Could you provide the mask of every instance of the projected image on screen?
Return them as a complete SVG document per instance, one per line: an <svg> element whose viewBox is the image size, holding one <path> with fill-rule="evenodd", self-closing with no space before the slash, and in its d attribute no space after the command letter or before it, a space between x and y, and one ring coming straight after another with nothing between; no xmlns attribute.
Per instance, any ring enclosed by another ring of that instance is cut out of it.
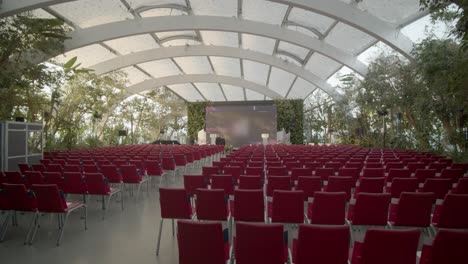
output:
<svg viewBox="0 0 468 264"><path fill-rule="evenodd" d="M276 119L276 105L222 105L220 106L211 106L206 108L206 131L209 135L214 133L225 138L227 144L231 144L235 147L239 147L246 144L258 144L262 142L261 134L269 134L269 142L273 142L276 141L277 124Z"/></svg>

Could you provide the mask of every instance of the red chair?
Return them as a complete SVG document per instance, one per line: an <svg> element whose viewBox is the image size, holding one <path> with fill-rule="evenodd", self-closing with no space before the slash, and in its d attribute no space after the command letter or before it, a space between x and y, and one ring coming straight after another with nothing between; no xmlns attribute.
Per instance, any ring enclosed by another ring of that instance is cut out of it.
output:
<svg viewBox="0 0 468 264"><path fill-rule="evenodd" d="M409 170L413 173L414 173L419 169L425 169L426 167L426 165L424 163L420 162L410 162L406 165Z"/></svg>
<svg viewBox="0 0 468 264"><path fill-rule="evenodd" d="M308 204L308 209L307 216L311 224L330 225L344 225L345 223L346 197L346 193L342 192L316 192L314 198L313 202Z"/></svg>
<svg viewBox="0 0 468 264"><path fill-rule="evenodd" d="M468 229L468 194L447 194L443 202L440 206L436 206L433 217L432 222L435 227L442 228L459 228Z"/></svg>
<svg viewBox="0 0 468 264"><path fill-rule="evenodd" d="M452 180L452 183L456 183L459 179L463 177L464 173L465 172L461 169L442 169L440 176L442 178L448 178Z"/></svg>
<svg viewBox="0 0 468 264"><path fill-rule="evenodd" d="M160 244L162 232L163 223L164 219L172 219L172 231L173 237L175 234L174 219L191 219L193 214L193 210L191 206L189 197L184 189L161 188L159 189L160 195L160 207L161 219L159 229L157 246L156 251L156 255L159 255Z"/></svg>
<svg viewBox="0 0 468 264"><path fill-rule="evenodd" d="M384 187L384 178L361 178L359 182L359 186L355 189L354 197L356 197L358 193L362 192L367 193L383 193Z"/></svg>
<svg viewBox="0 0 468 264"><path fill-rule="evenodd" d="M241 176L243 173L243 171L241 167L235 166L225 166L223 170L223 174L227 175L231 175L236 180L240 178L240 174Z"/></svg>
<svg viewBox="0 0 468 264"><path fill-rule="evenodd" d="M435 178L436 172L436 170L430 169L417 169L415 173L415 178L417 178L419 182L420 183L424 183L427 179L431 178Z"/></svg>
<svg viewBox="0 0 468 264"><path fill-rule="evenodd" d="M458 181L457 185L453 191L451 192L458 194L468 194L468 177L464 177L466 178L460 178Z"/></svg>
<svg viewBox="0 0 468 264"><path fill-rule="evenodd" d="M196 206L196 216L198 220L223 221L230 223L230 217L228 207L228 203L223 190L221 189L197 189Z"/></svg>
<svg viewBox="0 0 468 264"><path fill-rule="evenodd" d="M207 187L208 189L208 184L205 178L201 175L184 175L184 188L187 193L190 197L192 197L197 194L197 189L202 188L206 189Z"/></svg>
<svg viewBox="0 0 468 264"><path fill-rule="evenodd" d="M185 174L187 169L187 165L188 163L186 158L184 154L175 154L173 155L175 166L176 164L176 168L180 168L183 169L184 172L183 173Z"/></svg>
<svg viewBox="0 0 468 264"><path fill-rule="evenodd" d="M423 187L421 188L420 192L431 192L435 193L436 197L436 199L444 199L445 195L452 189L452 183L451 179L432 178L428 178L425 182Z"/></svg>
<svg viewBox="0 0 468 264"><path fill-rule="evenodd" d="M304 223L304 193L301 191L291 191L275 190L273 196L273 201L268 203L268 214L272 222L285 223Z"/></svg>
<svg viewBox="0 0 468 264"><path fill-rule="evenodd" d="M63 191L68 194L82 194L85 198L85 196L88 192L88 187L85 180L81 173L77 172L67 172L63 173L64 177Z"/></svg>
<svg viewBox="0 0 468 264"><path fill-rule="evenodd" d="M234 201L231 201L231 214L233 218L237 221L252 222L265 222L265 215L264 211L265 207L264 202L263 190L259 189L255 190L246 190L241 189L235 190L234 197Z"/></svg>
<svg viewBox="0 0 468 264"><path fill-rule="evenodd" d="M25 176L25 172L27 171L30 171L31 169L28 164L20 163L18 165L19 170L23 176L24 174Z"/></svg>
<svg viewBox="0 0 468 264"><path fill-rule="evenodd" d="M81 172L80 166L76 165L66 165L63 167L64 171L65 172Z"/></svg>
<svg viewBox="0 0 468 264"><path fill-rule="evenodd" d="M292 190L291 181L290 182L290 177L286 176L272 176L268 178L268 182L266 186L266 196L271 197L273 196L273 192L276 190Z"/></svg>
<svg viewBox="0 0 468 264"><path fill-rule="evenodd" d="M58 189L57 185L50 185L33 185L32 188L37 198L38 210L42 213L54 213L59 214L59 227L60 231L59 236L57 240L57 246L59 246L64 232L65 226L67 222L69 214L77 209L82 208L84 209L84 219L85 231L87 228L87 208L84 203L76 202L67 203L64 196ZM33 229L33 232L29 243L32 244L38 229L39 225L39 219L42 214L37 214L37 220Z"/></svg>
<svg viewBox="0 0 468 264"><path fill-rule="evenodd" d="M114 165L103 165L101 166L102 172L102 174L106 177L110 184L111 183L122 184L123 187L123 184L122 175L118 172L117 167Z"/></svg>
<svg viewBox="0 0 468 264"><path fill-rule="evenodd" d="M342 166L341 163L337 162L326 162L324 166L324 168L330 168L334 170L334 171L338 171L338 169Z"/></svg>
<svg viewBox="0 0 468 264"><path fill-rule="evenodd" d="M64 180L62 176L62 173L56 172L44 172L43 174L44 178L44 182L47 184L55 184L61 190L63 190L64 186Z"/></svg>
<svg viewBox="0 0 468 264"><path fill-rule="evenodd" d="M150 179L158 178L161 179L163 172L162 168L160 166L159 162L156 160L147 160L146 159L145 164L147 175Z"/></svg>
<svg viewBox="0 0 468 264"><path fill-rule="evenodd" d="M391 199L390 194L382 193L360 193L357 197L355 204L350 204L347 215L347 220L353 225L383 226L387 226L388 212L389 206Z"/></svg>
<svg viewBox="0 0 468 264"><path fill-rule="evenodd" d="M442 170L450 166L448 165L450 164L444 163L430 163L429 165L429 169L434 169L438 172L440 173Z"/></svg>
<svg viewBox="0 0 468 264"><path fill-rule="evenodd" d="M23 177L19 171L8 171L4 172L4 173L8 183L15 184L27 184L27 182L25 178Z"/></svg>
<svg viewBox="0 0 468 264"><path fill-rule="evenodd" d="M385 172L383 168L364 168L362 173L362 177L369 178L380 178L385 176L384 173Z"/></svg>
<svg viewBox="0 0 468 264"><path fill-rule="evenodd" d="M216 174L220 174L220 171L218 167L209 167L203 166L202 169L202 174L205 179L205 181L209 182L212 176L212 175ZM228 174L227 172L226 174Z"/></svg>
<svg viewBox="0 0 468 264"><path fill-rule="evenodd" d="M299 177L297 185L295 186L295 190L299 190L304 192L304 199L307 200L314 197L315 192L319 192L322 191L322 181L320 177L316 177L312 176L304 177L300 176L302 177Z"/></svg>
<svg viewBox="0 0 468 264"><path fill-rule="evenodd" d="M30 187L33 184L45 184L45 181L43 176L41 172L37 171L26 171L25 173L25 177L26 177L29 184Z"/></svg>
<svg viewBox="0 0 468 264"><path fill-rule="evenodd" d="M351 196L352 190L355 184L355 180L351 177L335 176L329 177L328 184L324 187L324 191L327 192L345 192L347 201L351 200Z"/></svg>
<svg viewBox="0 0 468 264"><path fill-rule="evenodd" d="M36 220L38 216L38 211L37 202L36 198L32 192L26 189L25 185L21 184L15 184L3 183L3 191L0 195L2 195L4 205L3 210L8 209L8 212L6 213L6 217L0 229L0 242L4 240L8 227L10 217L13 217L13 224L17 225L16 217L14 217L14 211L25 212L30 212L35 213L30 224L25 240L25 244L29 241L31 234L33 224Z"/></svg>
<svg viewBox="0 0 468 264"><path fill-rule="evenodd" d="M391 169L404 169L405 167L404 163L400 162L388 162L389 163L386 163L385 169L388 173ZM410 172L411 174L411 171Z"/></svg>
<svg viewBox="0 0 468 264"><path fill-rule="evenodd" d="M293 181L297 181L300 176L312 176L313 174L313 170L308 168L293 168L291 171L291 180Z"/></svg>
<svg viewBox="0 0 468 264"><path fill-rule="evenodd" d="M241 189L263 189L262 177L261 176L247 175L241 175L239 179L239 184L238 188Z"/></svg>
<svg viewBox="0 0 468 264"><path fill-rule="evenodd" d="M38 171L42 172L42 173L46 171L46 168L44 164L34 164L33 163L32 168L34 171Z"/></svg>
<svg viewBox="0 0 468 264"><path fill-rule="evenodd" d="M49 164L48 166L47 164L46 171L48 172L52 172L63 173L63 169L62 165L58 164Z"/></svg>
<svg viewBox="0 0 468 264"><path fill-rule="evenodd" d="M174 179L175 178L176 170L176 165L173 157L171 156L166 156L162 157L162 163L161 163L163 171L171 172L171 173Z"/></svg>
<svg viewBox="0 0 468 264"><path fill-rule="evenodd" d="M418 189L419 184L418 179L414 178L394 178L392 182L390 187L386 187L386 192L392 193L391 194L392 198L399 198L401 193L404 192L416 192Z"/></svg>
<svg viewBox="0 0 468 264"><path fill-rule="evenodd" d="M254 175L258 176L263 177L263 172L264 174L263 167L246 167L245 171L246 175Z"/></svg>
<svg viewBox="0 0 468 264"><path fill-rule="evenodd" d="M318 263L329 264L344 264L348 262L349 243L350 239L349 228L346 226L331 226L309 225L302 224L299 226L298 239L293 240L292 255L293 263L298 264Z"/></svg>
<svg viewBox="0 0 468 264"><path fill-rule="evenodd" d="M267 175L268 177L273 176L288 176L288 171L287 167L283 166L275 167L269 166L271 167L267 167Z"/></svg>
<svg viewBox="0 0 468 264"><path fill-rule="evenodd" d="M463 231L444 229L440 229L434 239L432 245L424 245L422 249L420 264L464 264L468 263L468 231Z"/></svg>
<svg viewBox="0 0 468 264"><path fill-rule="evenodd" d="M283 232L283 225L279 224L263 224L241 223L237 223L236 226L235 250L235 259L237 264L259 263L278 264L284 264L287 260L287 243L285 243Z"/></svg>
<svg viewBox="0 0 468 264"><path fill-rule="evenodd" d="M377 264L375 263L384 264L416 264L416 255L420 233L419 229L397 230L369 229L366 233L363 243L356 242L354 245L352 260L351 264Z"/></svg>
<svg viewBox="0 0 468 264"><path fill-rule="evenodd" d="M402 192L399 198L399 202L395 204L391 203L390 210L389 220L390 224L394 226L400 226L417 227L426 228L430 226L431 220L432 206L435 201L435 197L433 193Z"/></svg>
<svg viewBox="0 0 468 264"><path fill-rule="evenodd" d="M234 179L231 175L212 175L211 189L223 189L226 195L234 195L235 180Z"/></svg>
<svg viewBox="0 0 468 264"><path fill-rule="evenodd" d="M411 177L411 173L410 170L406 169L390 169L387 176L385 180L386 183L393 182L391 181L395 178L409 178Z"/></svg>
<svg viewBox="0 0 468 264"><path fill-rule="evenodd" d="M95 165L83 165L82 168L83 168L83 172L86 173L98 173L100 172L98 167Z"/></svg>
<svg viewBox="0 0 468 264"><path fill-rule="evenodd" d="M111 188L108 183L106 178L100 173L85 173L85 177L87 185L88 193L90 195L102 196L103 215L102 218L105 219L106 212L110 205L110 201L115 194L119 194L120 196L121 209L124 210L124 203L123 190L115 188ZM105 197L107 197L107 202L104 201Z"/></svg>
<svg viewBox="0 0 468 264"><path fill-rule="evenodd" d="M197 222L180 220L177 222L178 228L177 234L179 253L179 264L197 264L201 263L206 264L217 264L226 263L230 256L229 253L229 241L224 238L222 227L221 223Z"/></svg>
<svg viewBox="0 0 468 264"><path fill-rule="evenodd" d="M328 181L328 178L331 176L335 176L335 170L331 168L317 168L314 175L320 177L324 181Z"/></svg>
<svg viewBox="0 0 468 264"><path fill-rule="evenodd" d="M120 167L122 174L122 179L124 184L127 185L134 186L134 185L138 186L137 192L136 199L138 199L141 187L145 183L147 188L147 192L149 195L149 183L148 178L143 178L142 175L138 174L135 165L123 165ZM133 187L131 190L131 194L133 194Z"/></svg>

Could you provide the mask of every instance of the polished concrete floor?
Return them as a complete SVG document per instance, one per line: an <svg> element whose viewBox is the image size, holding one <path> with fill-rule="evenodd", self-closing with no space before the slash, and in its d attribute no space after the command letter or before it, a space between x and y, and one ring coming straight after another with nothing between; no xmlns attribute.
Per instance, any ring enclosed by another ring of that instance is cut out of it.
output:
<svg viewBox="0 0 468 264"><path fill-rule="evenodd" d="M102 220L101 201L93 197L88 203L88 230L84 231L84 223L80 209L70 214L61 245L57 248L56 241L58 233L57 217L43 216L40 223L41 224L34 242L31 246L23 244L27 231L28 225L32 215L18 215L18 226L14 227L10 224L4 242L0 243L0 264L36 263L58 264L109 263L115 264L126 263L178 263L177 239L172 234L170 221L165 221L161 243L160 255L156 257L156 244L160 219L159 193L156 188L151 187L148 196L144 188L138 200L126 194L125 199L125 208L123 212L116 198L112 201L105 220ZM183 186L183 171L167 184L163 181L162 186ZM201 168L188 169L187 174L201 174ZM6 216L0 215L2 220Z"/></svg>

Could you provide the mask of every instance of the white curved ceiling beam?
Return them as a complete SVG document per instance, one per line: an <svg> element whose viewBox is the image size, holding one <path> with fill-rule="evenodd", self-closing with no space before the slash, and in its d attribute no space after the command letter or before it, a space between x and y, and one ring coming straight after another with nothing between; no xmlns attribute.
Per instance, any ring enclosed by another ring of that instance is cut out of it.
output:
<svg viewBox="0 0 468 264"><path fill-rule="evenodd" d="M195 56L214 56L236 58L253 61L275 67L291 73L317 86L332 97L336 99L340 96L331 85L324 80L307 70L292 63L289 63L277 57L254 51L237 48L221 46L214 46L196 45L194 46L176 46L164 48L158 48L142 51L121 56L105 61L99 63L90 67L98 75L104 74L113 71L130 66L146 62L176 57Z"/></svg>
<svg viewBox="0 0 468 264"><path fill-rule="evenodd" d="M71 39L65 40L65 52L78 48L89 45L113 39L148 33L168 31L195 30L207 30L233 32L237 32L257 35L288 42L309 49L311 49L345 65L364 76L367 74L367 66L358 60L356 56L352 55L341 50L320 40L295 31L264 23L234 18L219 17L211 16L189 16L178 16L152 17L115 22L73 31L68 35Z"/></svg>
<svg viewBox="0 0 468 264"><path fill-rule="evenodd" d="M411 51L413 48L413 42L402 33L394 26L370 14L341 1L337 0L316 1L304 0L268 0L270 1L293 6L324 15L356 28L366 33L383 42L398 51L406 57L412 59Z"/></svg>
<svg viewBox="0 0 468 264"><path fill-rule="evenodd" d="M285 99L281 95L265 86L239 78L228 76L219 75L211 74L185 74L183 75L176 75L147 80L144 81L131 86L127 88L127 97L135 94L155 88L165 86L177 84L194 83L216 83L227 84L244 88L252 90L267 96L273 99Z"/></svg>
<svg viewBox="0 0 468 264"><path fill-rule="evenodd" d="M0 18L10 16L19 13L29 11L34 9L47 7L51 5L59 4L68 2L77 1L75 0L4 0L0 5Z"/></svg>

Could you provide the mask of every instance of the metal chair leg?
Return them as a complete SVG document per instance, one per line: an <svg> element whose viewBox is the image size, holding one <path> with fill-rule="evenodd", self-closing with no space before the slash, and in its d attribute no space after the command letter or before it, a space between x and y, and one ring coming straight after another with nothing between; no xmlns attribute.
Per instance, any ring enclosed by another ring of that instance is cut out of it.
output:
<svg viewBox="0 0 468 264"><path fill-rule="evenodd" d="M29 225L28 230L24 243L24 245L28 244L31 234L32 231L36 224L39 213L40 212L35 212L33 217L32 220Z"/></svg>
<svg viewBox="0 0 468 264"><path fill-rule="evenodd" d="M121 189L120 193L121 203L121 209L124 210L124 199L123 192Z"/></svg>
<svg viewBox="0 0 468 264"><path fill-rule="evenodd" d="M65 227L68 217L68 216L70 212L68 212L68 214L67 212L63 221L63 225L60 231L59 236L57 240L56 246L60 246L61 239L62 239Z"/></svg>
<svg viewBox="0 0 468 264"><path fill-rule="evenodd" d="M175 228L174 219L172 219L172 232L173 238L175 235Z"/></svg>
<svg viewBox="0 0 468 264"><path fill-rule="evenodd" d="M161 219L159 229L158 239L156 253L157 257L159 254L160 244L162 232L163 222L164 219Z"/></svg>
<svg viewBox="0 0 468 264"><path fill-rule="evenodd" d="M11 216L12 218L13 213L14 212L11 211L7 212L6 217L0 229L0 242L3 242L5 236L8 228L8 223L10 219Z"/></svg>
<svg viewBox="0 0 468 264"><path fill-rule="evenodd" d="M41 214L39 211L33 230L33 232L29 241L29 245L33 245L32 244L36 236L37 232L38 229L40 225L40 220Z"/></svg>

